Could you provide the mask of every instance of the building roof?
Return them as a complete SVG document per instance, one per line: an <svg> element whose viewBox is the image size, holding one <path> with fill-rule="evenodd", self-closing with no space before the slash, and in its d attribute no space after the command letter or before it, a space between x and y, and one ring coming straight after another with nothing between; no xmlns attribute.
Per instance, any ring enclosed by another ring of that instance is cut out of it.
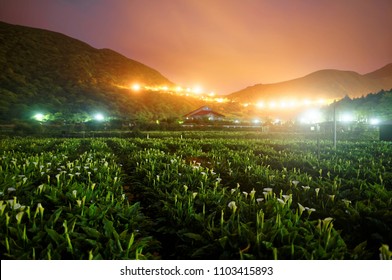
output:
<svg viewBox="0 0 392 280"><path fill-rule="evenodd" d="M225 116L212 110L210 107L206 106L203 106L199 108L183 116L183 117L188 118L194 118L206 116L210 116L212 115L216 117L221 117L221 118L225 117Z"/></svg>

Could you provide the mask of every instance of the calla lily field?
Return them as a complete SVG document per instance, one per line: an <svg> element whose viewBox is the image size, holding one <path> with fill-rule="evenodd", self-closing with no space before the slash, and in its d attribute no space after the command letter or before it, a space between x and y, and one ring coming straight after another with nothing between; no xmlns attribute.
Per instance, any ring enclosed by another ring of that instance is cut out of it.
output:
<svg viewBox="0 0 392 280"><path fill-rule="evenodd" d="M265 136L255 133L249 137L237 132L157 132L130 138L7 138L0 139L0 259L86 259L118 260L123 259L189 259L348 260L392 259L392 143L375 140L347 140L339 142L336 148L327 140L317 141L310 137Z"/></svg>

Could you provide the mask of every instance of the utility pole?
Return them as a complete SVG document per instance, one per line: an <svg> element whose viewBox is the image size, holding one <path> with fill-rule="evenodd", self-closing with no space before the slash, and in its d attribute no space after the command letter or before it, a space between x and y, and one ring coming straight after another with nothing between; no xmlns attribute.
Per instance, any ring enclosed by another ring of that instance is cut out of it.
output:
<svg viewBox="0 0 392 280"><path fill-rule="evenodd" d="M320 125L318 122L316 125L317 141L317 159L320 160Z"/></svg>
<svg viewBox="0 0 392 280"><path fill-rule="evenodd" d="M334 149L336 149L337 141L337 131L336 114L336 100L334 100L333 105L333 145Z"/></svg>

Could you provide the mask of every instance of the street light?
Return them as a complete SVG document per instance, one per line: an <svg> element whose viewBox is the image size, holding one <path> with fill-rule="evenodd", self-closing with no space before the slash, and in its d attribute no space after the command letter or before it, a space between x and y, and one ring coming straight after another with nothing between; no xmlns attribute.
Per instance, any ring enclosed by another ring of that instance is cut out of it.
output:
<svg viewBox="0 0 392 280"><path fill-rule="evenodd" d="M370 124L373 125L378 125L380 122L380 120L376 118L372 118L371 120L370 118Z"/></svg>
<svg viewBox="0 0 392 280"><path fill-rule="evenodd" d="M312 124L319 123L321 120L321 113L320 111L315 109L311 109L311 110L306 111L303 113L301 119L300 117L300 122L306 124Z"/></svg>
<svg viewBox="0 0 392 280"><path fill-rule="evenodd" d="M346 113L342 115L341 120L344 122L352 122L354 120L354 116L353 115L349 113Z"/></svg>
<svg viewBox="0 0 392 280"><path fill-rule="evenodd" d="M38 121L42 122L44 120L45 116L41 113L36 113L38 114L35 114L33 118Z"/></svg>
<svg viewBox="0 0 392 280"><path fill-rule="evenodd" d="M94 119L98 121L103 121L104 119L104 115L100 113L98 113L94 115Z"/></svg>
<svg viewBox="0 0 392 280"><path fill-rule="evenodd" d="M138 84L133 84L132 86L132 90L135 91L139 91L141 88L142 87Z"/></svg>

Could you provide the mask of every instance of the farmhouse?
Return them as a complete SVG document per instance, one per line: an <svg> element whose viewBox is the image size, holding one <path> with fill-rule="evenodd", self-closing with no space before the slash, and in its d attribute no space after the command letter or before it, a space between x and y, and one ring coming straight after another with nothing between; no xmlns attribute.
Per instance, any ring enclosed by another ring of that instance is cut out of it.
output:
<svg viewBox="0 0 392 280"><path fill-rule="evenodd" d="M225 116L212 110L210 107L206 106L203 106L183 116L184 119L187 120L203 120L216 121L220 121L224 119L226 117Z"/></svg>

